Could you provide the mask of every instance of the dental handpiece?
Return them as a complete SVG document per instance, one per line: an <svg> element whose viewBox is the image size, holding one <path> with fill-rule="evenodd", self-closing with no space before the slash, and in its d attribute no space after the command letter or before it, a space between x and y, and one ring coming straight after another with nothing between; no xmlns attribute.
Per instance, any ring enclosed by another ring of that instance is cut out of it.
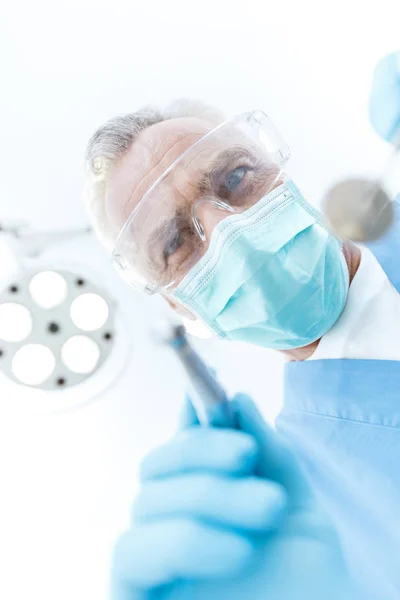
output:
<svg viewBox="0 0 400 600"><path fill-rule="evenodd" d="M201 424L217 427L235 428L235 423L234 412L225 392L221 385L218 382L210 369L192 347L187 339L184 325L170 325L168 334L164 336L164 342L173 350L180 361L189 379L190 384L190 388L189 396Z"/></svg>

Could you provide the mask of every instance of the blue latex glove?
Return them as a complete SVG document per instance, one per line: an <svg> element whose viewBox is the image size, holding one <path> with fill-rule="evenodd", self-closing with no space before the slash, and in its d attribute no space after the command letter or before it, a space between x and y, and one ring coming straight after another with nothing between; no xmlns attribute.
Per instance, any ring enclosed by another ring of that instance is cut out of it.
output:
<svg viewBox="0 0 400 600"><path fill-rule="evenodd" d="M142 465L142 489L136 501L131 529L120 539L116 549L113 572L113 600L322 600L357 600L350 586L335 531L316 503L291 452L286 448L277 434L267 426L252 401L239 395L233 402L240 430L214 429L197 426L192 412L186 429L175 436L173 440L150 454Z"/></svg>
<svg viewBox="0 0 400 600"><path fill-rule="evenodd" d="M373 126L379 135L388 141L394 142L397 133L400 133L400 52L396 52L384 57L378 64L375 69L370 97L370 119Z"/></svg>

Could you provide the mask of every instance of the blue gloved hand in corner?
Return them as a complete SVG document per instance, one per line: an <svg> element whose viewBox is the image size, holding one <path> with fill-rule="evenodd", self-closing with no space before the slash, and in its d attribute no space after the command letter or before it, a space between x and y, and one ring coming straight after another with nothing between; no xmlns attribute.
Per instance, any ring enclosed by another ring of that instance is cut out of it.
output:
<svg viewBox="0 0 400 600"><path fill-rule="evenodd" d="M275 432L266 424L252 401L243 395L232 400L239 430L216 429L199 426L192 411L183 431L179 432L170 442L152 452L144 461L142 468L142 487L135 504L131 528L119 541L116 547L112 583L112 600L322 600L357 600L351 587L336 534L328 519L319 508L294 457Z"/></svg>
<svg viewBox="0 0 400 600"><path fill-rule="evenodd" d="M395 140L396 136L400 134L400 52L396 52L386 56L380 60L375 69L374 73L369 105L370 119L373 126L379 135L388 141L393 143L400 140Z"/></svg>

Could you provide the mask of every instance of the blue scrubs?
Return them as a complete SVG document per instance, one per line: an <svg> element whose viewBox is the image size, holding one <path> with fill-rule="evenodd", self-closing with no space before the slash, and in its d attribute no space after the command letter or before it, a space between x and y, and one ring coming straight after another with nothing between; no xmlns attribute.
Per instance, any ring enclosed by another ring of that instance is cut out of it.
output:
<svg viewBox="0 0 400 600"><path fill-rule="evenodd" d="M277 428L294 448L304 466L307 475L337 525L347 560L366 598L376 600L400 599L400 362L385 360L326 359L288 363L285 368L285 397L283 410L277 420ZM400 294L400 199L396 203L396 223L385 238L368 245Z"/></svg>

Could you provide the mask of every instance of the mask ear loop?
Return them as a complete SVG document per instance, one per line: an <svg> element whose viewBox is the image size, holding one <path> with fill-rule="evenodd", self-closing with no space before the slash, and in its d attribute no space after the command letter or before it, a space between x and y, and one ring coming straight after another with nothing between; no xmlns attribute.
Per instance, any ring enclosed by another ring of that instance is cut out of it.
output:
<svg viewBox="0 0 400 600"><path fill-rule="evenodd" d="M203 227L197 213L199 206L205 203L208 203L219 209L230 213L234 213L241 212L234 208L230 205L221 200L218 200L212 197L204 197L197 200L192 206L191 212L194 225L196 231L203 242L206 242L207 240Z"/></svg>

